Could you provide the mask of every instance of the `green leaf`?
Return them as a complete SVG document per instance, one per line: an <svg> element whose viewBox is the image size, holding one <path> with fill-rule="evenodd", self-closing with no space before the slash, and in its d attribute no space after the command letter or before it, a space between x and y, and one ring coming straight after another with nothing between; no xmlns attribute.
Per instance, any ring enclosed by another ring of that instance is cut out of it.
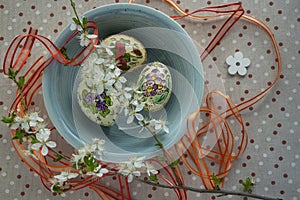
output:
<svg viewBox="0 0 300 200"><path fill-rule="evenodd" d="M75 24L79 24L79 20L75 17L73 17L72 20L73 20Z"/></svg>
<svg viewBox="0 0 300 200"><path fill-rule="evenodd" d="M14 116L10 117L6 116L3 116L1 121L5 123L9 123L9 124L14 122Z"/></svg>
<svg viewBox="0 0 300 200"><path fill-rule="evenodd" d="M167 160L164 158L166 157L161 156L156 158L158 159L157 160L162 162L163 161Z"/></svg>
<svg viewBox="0 0 300 200"><path fill-rule="evenodd" d="M58 185L54 185L52 188L52 191L58 193L62 193L63 192L59 186Z"/></svg>
<svg viewBox="0 0 300 200"><path fill-rule="evenodd" d="M83 29L86 29L87 25L87 18L85 17L83 17L82 22Z"/></svg>
<svg viewBox="0 0 300 200"><path fill-rule="evenodd" d="M174 161L171 163L172 168L173 167L177 166L180 162L180 159L178 159Z"/></svg>
<svg viewBox="0 0 300 200"><path fill-rule="evenodd" d="M71 0L71 6L74 7L75 7L75 3Z"/></svg>
<svg viewBox="0 0 300 200"><path fill-rule="evenodd" d="M248 176L245 181L241 183L244 187L243 190L245 192L251 193L252 187L255 185L252 180L251 180Z"/></svg>
<svg viewBox="0 0 300 200"><path fill-rule="evenodd" d="M128 62L130 61L130 57L131 57L129 53L125 53L121 56Z"/></svg>
<svg viewBox="0 0 300 200"><path fill-rule="evenodd" d="M105 118L110 112L110 111L111 110L107 109L104 111L100 111L99 114L103 117Z"/></svg>
<svg viewBox="0 0 300 200"><path fill-rule="evenodd" d="M155 174L151 174L149 177L151 181L155 182L156 184L158 181L158 179L156 175Z"/></svg>
<svg viewBox="0 0 300 200"><path fill-rule="evenodd" d="M105 96L105 102L107 106L112 106L113 104L110 97L109 96Z"/></svg>
<svg viewBox="0 0 300 200"><path fill-rule="evenodd" d="M18 139L21 144L23 141L23 136L25 135L25 131L23 130L17 129L15 132L15 136L12 138L13 140Z"/></svg>
<svg viewBox="0 0 300 200"><path fill-rule="evenodd" d="M214 187L216 190L220 190L220 187L219 187L222 182L223 182L223 178L218 179L218 177L214 174L211 176L214 182Z"/></svg>
<svg viewBox="0 0 300 200"><path fill-rule="evenodd" d="M57 158L53 161L56 162L60 161L63 157L63 156L59 154L55 154L55 158Z"/></svg>
<svg viewBox="0 0 300 200"><path fill-rule="evenodd" d="M17 70L16 72L11 68L9 68L8 71L8 75L10 79L14 80L17 73Z"/></svg>
<svg viewBox="0 0 300 200"><path fill-rule="evenodd" d="M67 49L64 47L63 46L60 50L60 51L67 60L70 61L71 59L67 54ZM77 20L76 17L75 19ZM73 18L73 20L74 20L74 19ZM76 23L76 22L75 21L75 23Z"/></svg>
<svg viewBox="0 0 300 200"><path fill-rule="evenodd" d="M17 84L19 88L23 88L23 87L25 83L25 77L24 76L20 76L19 79L18 83Z"/></svg>

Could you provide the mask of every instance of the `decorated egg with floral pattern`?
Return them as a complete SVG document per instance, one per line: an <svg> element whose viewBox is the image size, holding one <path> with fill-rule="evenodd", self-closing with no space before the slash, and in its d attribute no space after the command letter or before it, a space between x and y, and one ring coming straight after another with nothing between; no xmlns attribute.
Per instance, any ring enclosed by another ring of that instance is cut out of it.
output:
<svg viewBox="0 0 300 200"><path fill-rule="evenodd" d="M158 62L154 62L147 64L140 74L137 83L140 92L139 97L141 101L145 102L144 110L151 112L155 112L161 110L166 105L170 98L172 91L172 78L169 70L167 66L162 63Z"/></svg>
<svg viewBox="0 0 300 200"><path fill-rule="evenodd" d="M84 114L91 120L100 125L105 126L112 126L115 122L119 113L119 107L117 102L118 102L113 96L109 96L107 92L103 91L101 94L97 93L97 90L93 89L87 87L85 82L81 81L78 86L77 91L77 96L80 107Z"/></svg>
<svg viewBox="0 0 300 200"><path fill-rule="evenodd" d="M146 59L146 51L142 43L136 39L130 36L122 34L117 34L108 37L102 41L102 45L105 45L107 50L110 49L111 51L114 55L117 63L117 67L123 71L130 71L135 69L141 66L145 63Z"/></svg>

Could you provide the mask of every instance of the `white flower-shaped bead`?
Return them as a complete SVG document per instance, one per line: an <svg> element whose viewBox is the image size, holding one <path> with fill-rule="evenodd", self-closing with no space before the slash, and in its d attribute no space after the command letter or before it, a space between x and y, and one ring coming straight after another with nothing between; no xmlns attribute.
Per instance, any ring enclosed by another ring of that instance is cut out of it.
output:
<svg viewBox="0 0 300 200"><path fill-rule="evenodd" d="M235 75L237 73L242 76L245 76L247 73L247 67L251 64L250 59L246 58L244 58L242 53L240 52L236 52L233 56L229 55L231 56L227 57L226 62L229 66L228 69L228 73L231 75Z"/></svg>

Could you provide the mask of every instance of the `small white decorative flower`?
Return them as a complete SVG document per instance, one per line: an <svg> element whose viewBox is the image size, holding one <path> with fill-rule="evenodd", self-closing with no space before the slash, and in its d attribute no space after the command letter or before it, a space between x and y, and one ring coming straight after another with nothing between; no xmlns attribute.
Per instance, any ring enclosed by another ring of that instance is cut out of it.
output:
<svg viewBox="0 0 300 200"><path fill-rule="evenodd" d="M147 172L148 176L150 176L151 174L155 174L153 175L158 174L158 172L151 163L147 162L146 161L145 165Z"/></svg>
<svg viewBox="0 0 300 200"><path fill-rule="evenodd" d="M124 162L119 165L120 168L118 172L125 176L127 176L128 179L127 180L128 182L132 182L134 176L139 177L137 176L141 176L141 171L144 166L145 168L145 164L144 161L145 157L141 157L137 158L137 156L133 156L129 158L129 161Z"/></svg>
<svg viewBox="0 0 300 200"><path fill-rule="evenodd" d="M227 56L226 63L229 65L228 72L231 75L235 75L237 73L242 76L245 76L247 73L247 67L251 64L250 59L247 58L243 58L243 54L240 52L236 52L232 57L231 54L228 58Z"/></svg>
<svg viewBox="0 0 300 200"><path fill-rule="evenodd" d="M166 125L167 121L165 120L159 120L153 119L149 122L151 123L149 124L153 126L155 131L159 131L162 130L167 133L169 133L169 129Z"/></svg>
<svg viewBox="0 0 300 200"><path fill-rule="evenodd" d="M53 141L46 141L49 139L50 133L51 133L49 129L45 128L45 129L38 130L40 131L36 134L36 139L40 142L32 144L31 149L38 151L41 147L42 148L41 151L43 156L46 156L48 153L48 147L50 148L54 148L56 147L56 143Z"/></svg>
<svg viewBox="0 0 300 200"><path fill-rule="evenodd" d="M136 109L132 109L129 114L127 121L127 124L129 124L133 122L134 118L135 118L139 121L145 120L144 119L143 115L139 113L143 108L143 106L139 105L134 108Z"/></svg>
<svg viewBox="0 0 300 200"><path fill-rule="evenodd" d="M19 128L19 127L27 132L30 132L30 128L34 128L40 123L44 122L44 119L40 117L39 117L37 112L32 112L34 113L27 114L23 117L16 116L14 120L15 121L11 126L10 128L12 129L16 129Z"/></svg>
<svg viewBox="0 0 300 200"><path fill-rule="evenodd" d="M79 24L75 23L73 19L71 19L70 31L71 30L72 31L76 30L81 31L83 30L81 26ZM82 24L82 18L81 16L80 21Z"/></svg>
<svg viewBox="0 0 300 200"><path fill-rule="evenodd" d="M109 46L104 43L101 42L101 44L96 46L97 48L104 49L108 55L112 56L113 55L114 55L112 51L110 50L114 48L114 46Z"/></svg>
<svg viewBox="0 0 300 200"><path fill-rule="evenodd" d="M85 32L81 34L79 38L80 38L80 45L84 47L84 46L88 46L90 42L90 39L94 39L97 38L97 35L89 34L86 32Z"/></svg>
<svg viewBox="0 0 300 200"><path fill-rule="evenodd" d="M109 172L108 169L104 168L103 169L101 165L99 165L99 166L95 168L93 172L87 172L87 175L95 175L99 177L102 177L104 174Z"/></svg>
<svg viewBox="0 0 300 200"><path fill-rule="evenodd" d="M97 159L101 159L103 155L103 153L105 150L104 146L105 142L105 140L101 140L97 138L94 138L93 141L92 147L93 151L91 153L95 154L95 156Z"/></svg>
<svg viewBox="0 0 300 200"><path fill-rule="evenodd" d="M58 181L60 185L63 185L64 182L70 179L75 178L80 174L74 173L73 173L66 171L62 171L61 174L57 175L54 176L54 178Z"/></svg>

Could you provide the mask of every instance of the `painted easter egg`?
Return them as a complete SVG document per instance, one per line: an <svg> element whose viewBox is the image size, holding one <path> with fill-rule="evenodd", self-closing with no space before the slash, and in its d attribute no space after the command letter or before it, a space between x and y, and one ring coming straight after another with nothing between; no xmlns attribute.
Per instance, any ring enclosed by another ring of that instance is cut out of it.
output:
<svg viewBox="0 0 300 200"><path fill-rule="evenodd" d="M115 57L115 59L117 63L117 67L123 71L130 71L135 69L139 67L146 62L146 51L142 43L136 39L130 36L122 34L117 34L108 37L102 41L102 45L111 50Z"/></svg>
<svg viewBox="0 0 300 200"><path fill-rule="evenodd" d="M105 126L112 126L115 122L119 113L119 107L116 100L113 96L109 96L104 90L101 94L97 93L97 90L89 88L84 81L81 81L78 86L77 93L78 102L83 113L91 120L100 125Z"/></svg>
<svg viewBox="0 0 300 200"><path fill-rule="evenodd" d="M172 78L169 70L167 66L159 62L154 62L147 64L140 74L137 83L140 92L139 96L142 100L140 101L146 102L144 109L150 112L155 112L160 110L166 105L170 98L172 90Z"/></svg>

